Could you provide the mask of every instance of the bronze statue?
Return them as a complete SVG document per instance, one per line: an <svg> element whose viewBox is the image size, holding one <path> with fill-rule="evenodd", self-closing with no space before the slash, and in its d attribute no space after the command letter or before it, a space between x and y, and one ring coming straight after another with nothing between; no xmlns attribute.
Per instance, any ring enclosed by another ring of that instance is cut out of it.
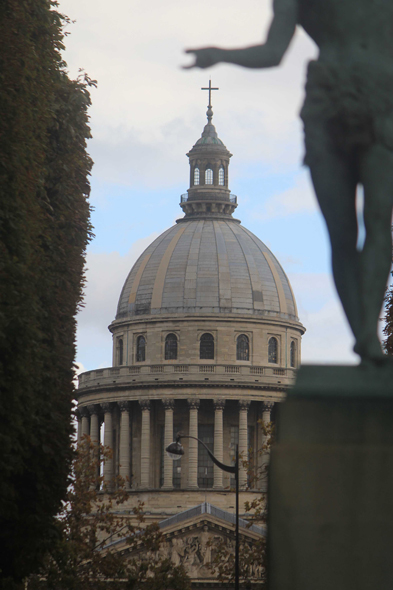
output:
<svg viewBox="0 0 393 590"><path fill-rule="evenodd" d="M388 357L383 354L377 332L378 322L392 259L392 244L391 227L393 194L393 0L274 0L274 15L265 44L239 49L223 49L215 47L186 50L195 56L195 63L188 67L206 68L221 62L231 63L250 68L264 68L278 66L293 37L297 25L301 25L318 46L320 51L318 60L309 62L305 101L300 115L304 123L306 152L305 161L309 168L318 201L326 222L331 241L333 274L337 290L356 341L354 349L364 361L381 362ZM356 208L357 185L362 185L364 190L364 221L366 236L362 250L357 250L358 232Z"/></svg>

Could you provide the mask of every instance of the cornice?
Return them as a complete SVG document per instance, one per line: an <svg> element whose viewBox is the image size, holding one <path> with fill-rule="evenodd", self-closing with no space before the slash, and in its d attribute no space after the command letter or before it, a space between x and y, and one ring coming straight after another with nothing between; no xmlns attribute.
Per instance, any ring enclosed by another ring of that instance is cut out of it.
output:
<svg viewBox="0 0 393 590"><path fill-rule="evenodd" d="M99 386L85 387L79 390L80 394L76 399L81 400L88 395L95 393L101 394L106 392L155 389L155 390L168 388L181 389L233 389L260 391L271 391L285 393L289 390L290 384L286 385L284 384L279 385L269 384L237 383L233 383L212 381L206 382L207 381L196 382L162 381L153 383L127 383L111 384ZM185 393L185 398L188 396Z"/></svg>
<svg viewBox="0 0 393 590"><path fill-rule="evenodd" d="M216 324L227 322L234 323L240 322L244 325L245 324L255 323L280 325L285 328L291 328L299 331L303 335L306 329L300 321L294 319L272 316L268 314L264 315L260 313L246 314L224 313L202 313L183 312L176 314L169 314L130 316L124 318L114 319L108 327L109 331L113 332L113 328L124 327L129 325L148 324L154 324L168 322L180 322L184 321L188 323L194 322L209 321L213 319Z"/></svg>

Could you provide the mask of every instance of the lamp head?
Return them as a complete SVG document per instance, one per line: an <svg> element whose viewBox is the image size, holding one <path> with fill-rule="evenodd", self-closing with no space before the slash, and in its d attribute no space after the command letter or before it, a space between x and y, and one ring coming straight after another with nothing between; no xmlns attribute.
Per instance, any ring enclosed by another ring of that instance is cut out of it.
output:
<svg viewBox="0 0 393 590"><path fill-rule="evenodd" d="M173 460L179 460L184 453L184 449L179 440L179 435L176 440L176 442L173 442L166 448L167 456Z"/></svg>

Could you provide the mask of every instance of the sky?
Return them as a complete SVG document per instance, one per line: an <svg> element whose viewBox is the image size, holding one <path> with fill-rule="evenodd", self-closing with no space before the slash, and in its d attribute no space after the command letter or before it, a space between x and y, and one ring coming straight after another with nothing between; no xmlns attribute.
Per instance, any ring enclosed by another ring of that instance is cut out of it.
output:
<svg viewBox="0 0 393 590"><path fill-rule="evenodd" d="M108 326L114 318L121 288L133 264L149 243L183 215L179 205L180 195L188 189L189 171L186 154L200 136L206 121L207 92L200 91L211 81L220 90L213 93L214 122L219 136L233 155L229 170L229 183L232 193L238 196L237 217L271 249L283 266L291 282L297 302L300 320L307 329L302 342L302 363L357 363L357 358L352 351L353 339L339 303L330 274L330 249L324 224L315 201L307 169L302 165L303 151L302 129L298 114L302 103L307 62L316 57L316 48L303 31L298 29L280 68L252 71L224 64L207 70L184 70L180 67L191 62L190 56L184 55L184 48L211 45L237 47L258 43L264 39L271 17L271 0L149 0L59 0L59 10L73 21L67 27L65 58L70 76L76 78L80 68L99 83L91 92L90 124L93 136L87 148L95 163L91 178L92 220L96 236L87 249L85 307L78 315L77 360L82 370L111 366L112 342Z"/></svg>

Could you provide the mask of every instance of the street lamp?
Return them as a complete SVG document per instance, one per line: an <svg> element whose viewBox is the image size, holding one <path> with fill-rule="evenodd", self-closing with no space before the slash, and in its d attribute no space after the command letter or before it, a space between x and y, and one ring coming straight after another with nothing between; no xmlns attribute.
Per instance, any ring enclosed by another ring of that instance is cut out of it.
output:
<svg viewBox="0 0 393 590"><path fill-rule="evenodd" d="M214 464L224 471L235 475L236 497L236 507L235 530L235 590L239 590L239 462L238 445L236 445L235 464L233 465L227 465L220 462L213 454L204 442L196 437L179 432L176 437L176 441L172 442L166 449L167 455L173 460L179 460L184 453L184 449L179 440L183 438L188 438L196 440L204 447Z"/></svg>

